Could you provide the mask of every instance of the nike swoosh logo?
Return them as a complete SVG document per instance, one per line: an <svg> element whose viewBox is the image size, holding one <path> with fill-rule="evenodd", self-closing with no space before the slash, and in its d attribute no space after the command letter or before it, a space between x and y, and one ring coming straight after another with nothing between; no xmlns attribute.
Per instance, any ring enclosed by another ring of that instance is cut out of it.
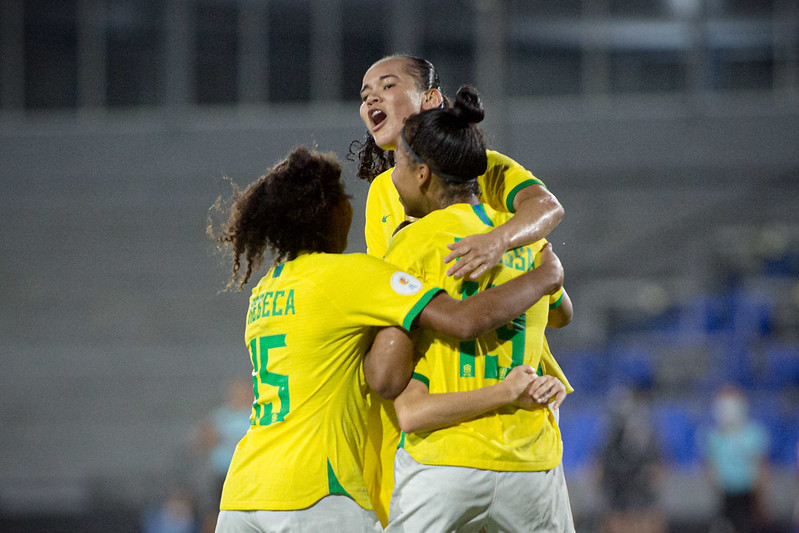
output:
<svg viewBox="0 0 799 533"><path fill-rule="evenodd" d="M383 223L387 222L387 220L389 216L390 215L386 215L382 217L382 221Z"/></svg>

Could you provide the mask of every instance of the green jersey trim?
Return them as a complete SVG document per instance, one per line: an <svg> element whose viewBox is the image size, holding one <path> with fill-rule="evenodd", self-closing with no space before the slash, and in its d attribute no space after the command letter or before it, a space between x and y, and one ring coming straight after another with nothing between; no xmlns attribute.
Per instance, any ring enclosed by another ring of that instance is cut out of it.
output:
<svg viewBox="0 0 799 533"><path fill-rule="evenodd" d="M413 371L412 375L412 379L415 379L421 382L426 386L429 388L429 378L428 378L422 374Z"/></svg>
<svg viewBox="0 0 799 533"><path fill-rule="evenodd" d="M424 308L432 299L436 295L444 289L439 288L435 288L430 290L421 297L408 313L402 323L403 328L410 331L414 321Z"/></svg>
<svg viewBox="0 0 799 533"><path fill-rule="evenodd" d="M344 495L354 500L350 494L345 490L336 477L328 458L327 462L328 484L328 490L330 494Z"/></svg>
<svg viewBox="0 0 799 533"><path fill-rule="evenodd" d="M512 189L508 195L506 202L506 206L509 213L515 213L513 206L513 202L516 196L520 190L529 186L534 185L540 185L546 188L545 184L541 181L536 178L532 178L524 181Z"/></svg>
<svg viewBox="0 0 799 533"><path fill-rule="evenodd" d="M558 308L561 304L563 299L563 293L561 293L558 299L554 302L549 304L549 309L554 309Z"/></svg>

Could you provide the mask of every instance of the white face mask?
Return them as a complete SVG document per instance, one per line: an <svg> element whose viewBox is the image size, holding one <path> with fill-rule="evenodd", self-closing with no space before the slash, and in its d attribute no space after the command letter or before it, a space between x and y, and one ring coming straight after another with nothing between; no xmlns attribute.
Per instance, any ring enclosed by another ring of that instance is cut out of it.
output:
<svg viewBox="0 0 799 533"><path fill-rule="evenodd" d="M737 395L726 394L721 396L715 401L713 410L714 416L718 424L724 427L735 427L739 426L746 420L747 414L747 406L745 400Z"/></svg>

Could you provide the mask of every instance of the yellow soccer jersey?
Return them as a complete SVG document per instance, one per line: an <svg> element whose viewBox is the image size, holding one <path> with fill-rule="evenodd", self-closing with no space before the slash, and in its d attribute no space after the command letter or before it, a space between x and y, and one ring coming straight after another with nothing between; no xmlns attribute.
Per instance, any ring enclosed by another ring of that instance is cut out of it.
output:
<svg viewBox="0 0 799 533"><path fill-rule="evenodd" d="M398 194L391 179L391 168L376 177L371 183L367 197L365 213L365 237L368 254L383 258L396 227L406 219L405 213ZM498 211L514 212L513 202L518 191L532 184L545 185L531 173L512 159L500 153L487 150L488 164L486 173L478 177L481 193L480 201L488 204Z"/></svg>
<svg viewBox="0 0 799 533"><path fill-rule="evenodd" d="M551 410L546 405L529 411L507 406L454 426L433 431L405 435L403 446L417 461L427 464L458 466L504 471L535 471L552 469L560 463L562 452L560 433ZM429 385L430 394L474 390L502 381L512 367L523 364L538 368L544 348L544 332L548 317L550 297L545 297L508 326L469 342L464 342L424 329L416 349L423 355L413 376ZM476 205L456 204L426 216L400 231L394 238L387 253L388 260L429 283L434 280L451 294L466 297L509 280L533 268L545 240L506 252L501 263L475 281L447 277L443 258L449 251L447 246L463 236L484 232L504 221L511 215L497 212L484 204Z"/></svg>
<svg viewBox="0 0 799 533"><path fill-rule="evenodd" d="M311 253L271 268L253 290L247 315L245 337L253 365L254 400L250 429L236 448L223 489L220 508L224 510L293 510L307 508L328 494L345 494L365 508L371 508L363 478L363 467L368 403L361 359L373 340L377 326L404 326L406 330L439 289L416 279L381 260L362 254L333 254Z"/></svg>

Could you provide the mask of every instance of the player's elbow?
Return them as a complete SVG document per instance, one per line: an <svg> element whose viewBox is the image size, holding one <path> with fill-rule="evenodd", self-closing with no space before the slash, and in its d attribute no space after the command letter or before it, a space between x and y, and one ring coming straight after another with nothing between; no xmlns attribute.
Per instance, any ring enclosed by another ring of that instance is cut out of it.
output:
<svg viewBox="0 0 799 533"><path fill-rule="evenodd" d="M422 429L414 418L413 414L406 410L398 409L396 411L398 422L399 428L405 433L413 433Z"/></svg>
<svg viewBox="0 0 799 533"><path fill-rule="evenodd" d="M550 316L547 323L547 326L554 329L559 329L564 327L568 325L571 321L571 316L566 316L562 314L556 314Z"/></svg>
<svg viewBox="0 0 799 533"><path fill-rule="evenodd" d="M565 214L565 210L558 200L552 196L551 212L551 216L553 221L557 224L564 218Z"/></svg>
<svg viewBox="0 0 799 533"><path fill-rule="evenodd" d="M402 384L399 380L387 378L387 379L378 380L374 383L369 383L371 389L380 397L387 400L393 400L401 394L407 384L408 383Z"/></svg>
<svg viewBox="0 0 799 533"><path fill-rule="evenodd" d="M389 400L394 400L406 387L410 379L410 374L398 371L390 371L390 369L377 369L374 365L364 364L364 370L367 383L372 390L380 397Z"/></svg>

